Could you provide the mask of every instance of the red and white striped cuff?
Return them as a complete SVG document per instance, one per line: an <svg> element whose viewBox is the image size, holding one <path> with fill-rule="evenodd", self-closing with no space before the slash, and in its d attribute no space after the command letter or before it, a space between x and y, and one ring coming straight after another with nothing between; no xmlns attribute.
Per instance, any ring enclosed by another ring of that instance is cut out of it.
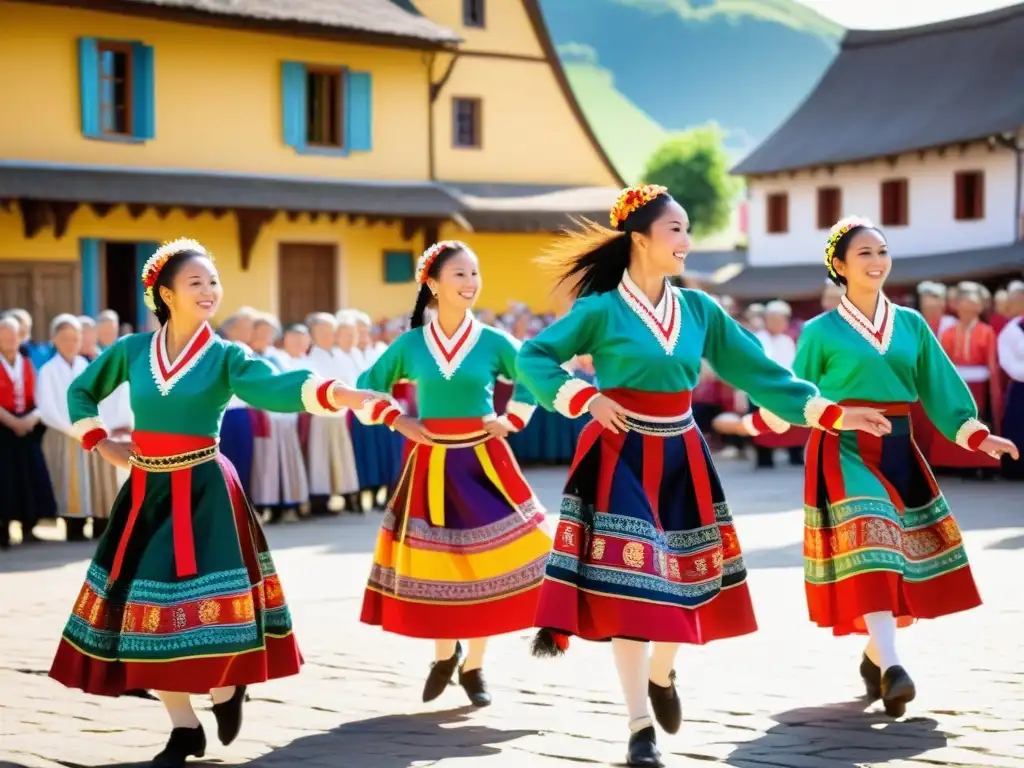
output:
<svg viewBox="0 0 1024 768"><path fill-rule="evenodd" d="M587 411L592 401L601 394L599 390L591 384L582 379L570 377L560 386L555 396L553 404L554 409L568 418L577 418Z"/></svg>
<svg viewBox="0 0 1024 768"><path fill-rule="evenodd" d="M991 433L988 427L977 419L973 418L967 420L959 429L956 434L955 439L956 444L967 450L976 451L979 449L980 445Z"/></svg>
<svg viewBox="0 0 1024 768"><path fill-rule="evenodd" d="M326 379L311 373L302 386L301 395L302 404L305 410L314 415L334 415L342 410L335 399L334 388L337 381L333 379Z"/></svg>
<svg viewBox="0 0 1024 768"><path fill-rule="evenodd" d="M781 434L787 431L791 425L787 422L764 408L758 408L755 412L746 414L742 418L742 423L748 434L755 437L766 432L773 432L777 434Z"/></svg>
<svg viewBox="0 0 1024 768"><path fill-rule="evenodd" d="M365 425L384 425L392 429L394 423L403 413L402 408L391 398L381 394L379 397L368 401L360 408L353 411L357 419Z"/></svg>
<svg viewBox="0 0 1024 768"><path fill-rule="evenodd" d="M808 426L828 431L833 429L840 420L843 414L843 408L831 401L819 396L810 397L804 408L804 417Z"/></svg>
<svg viewBox="0 0 1024 768"><path fill-rule="evenodd" d="M525 428L536 409L536 406L516 401L508 401L505 414L499 419L506 427L512 431L517 432Z"/></svg>
<svg viewBox="0 0 1024 768"><path fill-rule="evenodd" d="M88 417L75 422L72 426L71 434L81 443L83 449L87 451L92 451L98 443L105 439L109 436L107 429L101 420L97 417Z"/></svg>

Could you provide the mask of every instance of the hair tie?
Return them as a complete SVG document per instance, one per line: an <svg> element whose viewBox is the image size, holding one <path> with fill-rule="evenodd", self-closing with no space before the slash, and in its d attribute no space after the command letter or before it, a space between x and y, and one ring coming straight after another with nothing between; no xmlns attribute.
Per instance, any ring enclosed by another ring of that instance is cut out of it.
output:
<svg viewBox="0 0 1024 768"><path fill-rule="evenodd" d="M612 228L619 229L628 216L637 210L658 197L667 194L668 190L665 186L648 184L639 186L628 187L622 190L616 202L610 210L610 223Z"/></svg>
<svg viewBox="0 0 1024 768"><path fill-rule="evenodd" d="M425 284L430 269L434 262L440 254L447 250L460 250L471 255L474 255L472 251L464 242L456 240L445 240L436 243L427 248L422 254L417 264L415 272L415 281L419 284Z"/></svg>
<svg viewBox="0 0 1024 768"><path fill-rule="evenodd" d="M144 303L151 311L156 312L156 308L154 292L156 283L162 270L166 264L173 256L186 251L193 251L213 261L214 257L197 240L186 238L181 238L162 244L146 262L141 273L141 278L144 288Z"/></svg>
<svg viewBox="0 0 1024 768"><path fill-rule="evenodd" d="M833 226L827 239L825 249L825 264L829 274L833 277L839 278L833 266L833 259L838 242L850 231L855 228L862 227L874 229L874 225L869 219L858 216L852 216L841 219Z"/></svg>

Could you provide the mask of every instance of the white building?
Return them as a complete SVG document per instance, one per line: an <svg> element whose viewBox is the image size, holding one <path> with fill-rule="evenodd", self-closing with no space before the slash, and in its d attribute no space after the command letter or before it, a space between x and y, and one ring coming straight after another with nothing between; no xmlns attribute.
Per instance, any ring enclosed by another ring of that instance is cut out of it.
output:
<svg viewBox="0 0 1024 768"><path fill-rule="evenodd" d="M1022 200L1024 193L1024 4L989 13L910 29L847 32L839 55L816 87L789 119L732 171L747 177L749 204L748 268L719 289L739 296L808 295L819 293L825 275L822 250L829 228L844 215L863 215L873 220L885 233L895 260L891 283L908 285L924 279L997 276L1024 267Z"/></svg>

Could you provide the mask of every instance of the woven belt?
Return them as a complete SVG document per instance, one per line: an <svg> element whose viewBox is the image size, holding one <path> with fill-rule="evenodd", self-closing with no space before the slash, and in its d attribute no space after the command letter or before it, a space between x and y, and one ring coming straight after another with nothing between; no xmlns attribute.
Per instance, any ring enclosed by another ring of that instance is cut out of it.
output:
<svg viewBox="0 0 1024 768"><path fill-rule="evenodd" d="M146 472L165 473L188 468L215 459L217 455L217 445L171 456L149 457L133 453L130 458L130 464Z"/></svg>
<svg viewBox="0 0 1024 768"><path fill-rule="evenodd" d="M696 425L691 411L680 416L666 419L662 418L655 420L648 416L631 412L626 412L626 421L631 430L646 435L660 437L673 437L681 435L693 428Z"/></svg>
<svg viewBox="0 0 1024 768"><path fill-rule="evenodd" d="M470 448L482 444L491 439L490 433L484 432L468 435L447 435L427 432L427 434L436 446L452 449L459 448Z"/></svg>

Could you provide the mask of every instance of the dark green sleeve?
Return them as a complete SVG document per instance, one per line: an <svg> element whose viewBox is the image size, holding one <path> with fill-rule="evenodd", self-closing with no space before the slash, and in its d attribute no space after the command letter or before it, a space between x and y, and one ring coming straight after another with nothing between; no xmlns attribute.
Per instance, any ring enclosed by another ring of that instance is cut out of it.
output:
<svg viewBox="0 0 1024 768"><path fill-rule="evenodd" d="M107 436L106 428L99 419L99 404L124 382L128 380L129 356L129 344L137 343L137 336L123 337L105 350L72 382L66 394L73 436L80 441L87 450L91 450L98 442Z"/></svg>
<svg viewBox="0 0 1024 768"><path fill-rule="evenodd" d="M396 339L370 367L360 375L357 381L357 389L369 390L378 394L377 398L370 401L354 413L361 423L368 425L378 425L383 424L390 427L402 412L401 406L394 399L391 394L393 386L407 376L404 362L405 356L403 351L407 343L408 335L413 331L408 331Z"/></svg>
<svg viewBox="0 0 1024 768"><path fill-rule="evenodd" d="M225 353L229 387L241 400L259 410L288 413L307 412L320 415L335 413L339 410L331 404L329 391L333 383L309 371L301 370L282 373L277 371L266 361L255 356L239 345L231 343L226 345Z"/></svg>

